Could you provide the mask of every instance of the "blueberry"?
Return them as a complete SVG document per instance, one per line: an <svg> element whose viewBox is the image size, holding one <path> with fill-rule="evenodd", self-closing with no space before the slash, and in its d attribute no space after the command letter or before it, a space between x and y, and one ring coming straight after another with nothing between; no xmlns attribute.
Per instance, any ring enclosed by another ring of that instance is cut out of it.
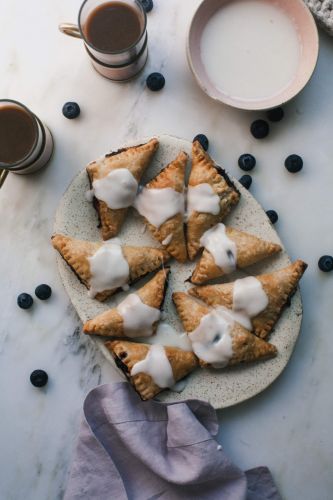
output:
<svg viewBox="0 0 333 500"><path fill-rule="evenodd" d="M274 210L270 210L266 211L266 214L270 220L271 223L274 224L278 221L278 215L276 211Z"/></svg>
<svg viewBox="0 0 333 500"><path fill-rule="evenodd" d="M46 300L51 297L52 292L51 288L49 285L45 284L40 284L42 285L37 286L35 290L35 295L41 300Z"/></svg>
<svg viewBox="0 0 333 500"><path fill-rule="evenodd" d="M333 270L333 257L331 256L325 255L319 258L318 265L319 269L324 272L329 272Z"/></svg>
<svg viewBox="0 0 333 500"><path fill-rule="evenodd" d="M268 120L272 122L278 122L282 120L284 116L284 111L282 107L278 107L267 111L267 113L266 115Z"/></svg>
<svg viewBox="0 0 333 500"><path fill-rule="evenodd" d="M209 146L209 141L206 135L202 134L198 134L193 138L193 142L198 141L201 145L204 150L207 151Z"/></svg>
<svg viewBox="0 0 333 500"><path fill-rule="evenodd" d="M260 139L264 138L268 135L269 131L269 124L264 120L260 119L253 122L250 129L252 134L255 138Z"/></svg>
<svg viewBox="0 0 333 500"><path fill-rule="evenodd" d="M240 183L247 189L249 189L252 183L252 177L249 175L243 175L239 180Z"/></svg>
<svg viewBox="0 0 333 500"><path fill-rule="evenodd" d="M302 168L303 166L303 162L302 158L298 155L296 154L292 154L287 157L285 161L285 166L287 170L291 173L295 173L299 172Z"/></svg>
<svg viewBox="0 0 333 500"><path fill-rule="evenodd" d="M67 118L69 119L73 119L77 118L80 114L80 109L79 105L75 102L66 102L63 107L62 110L63 115Z"/></svg>
<svg viewBox="0 0 333 500"><path fill-rule="evenodd" d="M29 309L33 304L33 299L31 295L27 293L21 293L17 298L17 303L20 308L25 309Z"/></svg>
<svg viewBox="0 0 333 500"><path fill-rule="evenodd" d="M254 168L256 164L256 160L254 156L250 154L246 153L248 154L243 154L239 157L238 162L239 167L243 170L246 171L250 171Z"/></svg>
<svg viewBox="0 0 333 500"><path fill-rule="evenodd" d="M152 73L147 77L146 82L148 88L153 91L157 91L161 90L164 86L165 84L165 80L164 76L161 73L155 72L153 73Z"/></svg>
<svg viewBox="0 0 333 500"><path fill-rule="evenodd" d="M153 0L139 0L142 6L146 13L150 12L153 8Z"/></svg>
<svg viewBox="0 0 333 500"><path fill-rule="evenodd" d="M36 387L41 387L45 386L48 380L48 376L46 372L44 370L38 369L36 370L35 370L31 373L30 378L31 384Z"/></svg>

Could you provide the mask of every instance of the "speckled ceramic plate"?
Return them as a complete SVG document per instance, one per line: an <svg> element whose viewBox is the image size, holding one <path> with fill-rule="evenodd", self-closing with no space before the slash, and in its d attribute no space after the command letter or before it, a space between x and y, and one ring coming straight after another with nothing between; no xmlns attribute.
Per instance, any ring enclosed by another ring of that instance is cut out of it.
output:
<svg viewBox="0 0 333 500"><path fill-rule="evenodd" d="M218 371L199 369L189 376L188 383L181 393L165 391L158 397L164 401L175 401L196 398L208 401L216 408L228 407L252 397L267 388L280 374L288 362L299 334L302 316L301 296L299 289L292 299L291 306L285 310L269 340L278 347L278 356L271 360ZM84 170L74 178L61 200L57 210L54 231L89 240L100 240L97 216L92 204L86 200L85 193L89 188L86 172ZM263 209L246 189L233 179L242 195L240 202L225 222L239 229L247 231L265 239L281 244L280 239L270 223ZM59 271L66 290L80 318L84 322L118 303L124 295L123 293L111 297L106 303L101 303L88 297L86 288L82 285L61 257L57 255ZM194 264L189 262L185 265L172 261L170 279L164 307L166 321L181 333L182 328L171 300L172 291L185 291L191 286L184 281L191 275ZM191 143L174 137L160 136L160 148L147 172L143 184L153 177L182 150L191 153ZM158 246L132 208L119 236L124 244L139 246L143 245ZM247 274L256 274L273 271L289 264L290 260L284 249L280 254L247 269ZM97 342L107 358L113 363L113 359L98 337L91 340ZM238 273L233 275L230 281L245 274ZM133 289L143 285L142 279Z"/></svg>

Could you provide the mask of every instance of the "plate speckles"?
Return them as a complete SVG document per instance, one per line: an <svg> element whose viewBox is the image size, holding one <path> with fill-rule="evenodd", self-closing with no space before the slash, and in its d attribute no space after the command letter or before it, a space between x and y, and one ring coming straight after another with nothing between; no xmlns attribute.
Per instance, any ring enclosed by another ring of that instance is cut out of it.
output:
<svg viewBox="0 0 333 500"><path fill-rule="evenodd" d="M291 306L284 311L269 339L278 349L278 356L274 359L218 371L199 369L191 375L184 391L180 393L165 391L158 398L163 401L177 401L196 398L208 401L216 408L224 408L236 404L252 397L267 388L280 374L288 363L299 334L302 317L301 295L298 289L291 301ZM54 231L89 240L101 240L97 225L97 216L92 204L87 201L85 195L89 185L85 169L72 180L57 209ZM240 203L227 218L225 223L268 240L281 244L279 237L269 221L263 209L248 191L233 179L242 195ZM117 294L103 304L89 298L86 289L57 253L58 268L65 288L80 318L84 322L120 302L126 293ZM181 333L182 328L171 299L172 291L185 291L192 286L184 281L191 275L194 263L180 264L173 260L171 264L171 274L164 307L168 323ZM160 147L143 180L144 184L153 177L182 150L191 154L191 143L174 137L164 135L159 137ZM135 210L131 209L119 236L123 244L138 246L159 246L148 231L142 232L143 223ZM233 274L229 281L241 276L273 271L289 264L290 260L284 249L280 254L248 268L243 272ZM91 338L92 342L97 342L107 359L113 363L113 359L99 338ZM141 280L132 289L140 288L146 280ZM135 140L135 144L144 142Z"/></svg>

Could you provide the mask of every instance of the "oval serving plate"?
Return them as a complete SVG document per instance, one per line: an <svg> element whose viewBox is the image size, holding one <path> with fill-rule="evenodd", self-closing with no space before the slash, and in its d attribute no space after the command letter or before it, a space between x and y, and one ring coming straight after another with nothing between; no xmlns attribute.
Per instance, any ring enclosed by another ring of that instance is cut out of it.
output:
<svg viewBox="0 0 333 500"><path fill-rule="evenodd" d="M276 358L262 362L221 370L198 369L188 377L188 382L182 392L165 391L158 396L158 400L170 402L196 398L208 401L216 408L223 408L234 405L252 397L267 388L280 374L286 366L293 351L300 330L302 315L302 306L299 288L292 300L291 306L285 310L269 339L279 350ZM86 200L85 194L90 185L84 169L75 177L62 197L56 213L54 232L59 232L78 238L90 240L100 240L97 215L92 204ZM232 178L242 195L240 203L226 219L225 223L271 241L281 244L280 239L270 223L263 209L248 191L241 186L236 180ZM80 282L61 257L57 253L57 262L61 278L68 295L82 322L84 322L109 308L118 304L126 294L122 292L101 303L88 297L87 290ZM194 267L194 263L179 264L172 259L169 283L164 305L165 320L179 332L183 331L171 299L173 291L186 291L191 285L186 282ZM143 180L143 184L153 177L182 150L191 153L191 143L178 138L164 135L159 137L160 147ZM138 246L158 246L135 211L131 209L119 236L123 244ZM248 268L245 273L234 273L229 281L241 276L273 271L289 264L290 260L284 248L279 255ZM92 341L97 343L108 360L115 365L112 357L103 344L103 339L91 337ZM132 289L140 288L145 280L141 280Z"/></svg>

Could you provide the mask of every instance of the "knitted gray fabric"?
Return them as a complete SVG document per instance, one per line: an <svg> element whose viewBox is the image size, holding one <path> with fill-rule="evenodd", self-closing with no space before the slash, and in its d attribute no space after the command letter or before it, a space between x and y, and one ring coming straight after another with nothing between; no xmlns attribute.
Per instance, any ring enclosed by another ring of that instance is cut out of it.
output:
<svg viewBox="0 0 333 500"><path fill-rule="evenodd" d="M309 8L316 19L321 26L333 37L333 0L303 0Z"/></svg>

